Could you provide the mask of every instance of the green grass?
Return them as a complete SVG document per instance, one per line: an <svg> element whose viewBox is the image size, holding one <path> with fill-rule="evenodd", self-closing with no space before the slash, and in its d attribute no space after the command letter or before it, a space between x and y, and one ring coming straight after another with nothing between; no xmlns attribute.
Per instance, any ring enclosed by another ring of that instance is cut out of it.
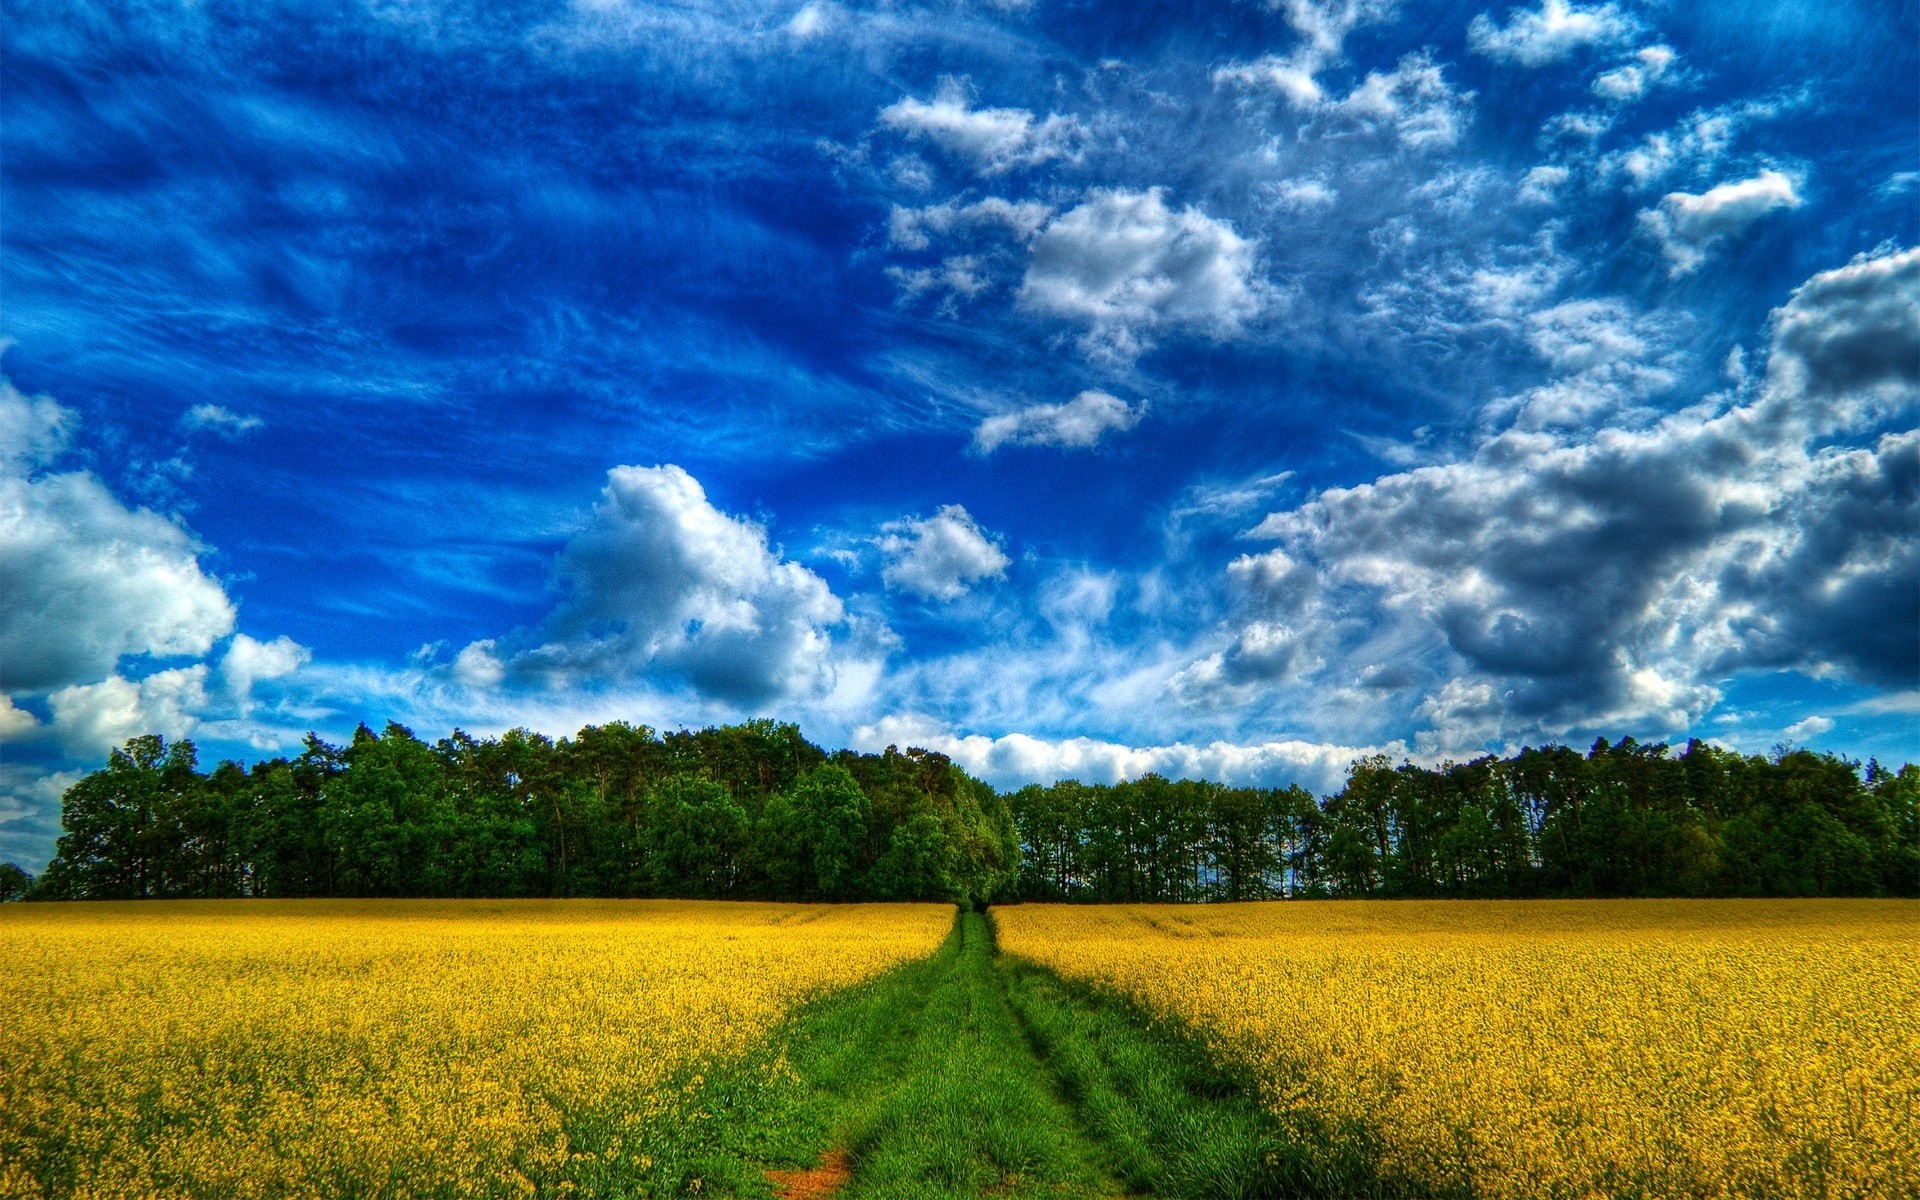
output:
<svg viewBox="0 0 1920 1200"><path fill-rule="evenodd" d="M854 1176L839 1194L847 1200L945 1200L963 1197L1174 1197L1407 1196L1411 1189L1374 1174L1374 1144L1364 1129L1326 1129L1304 1115L1284 1122L1260 1107L1253 1081L1214 1061L1198 1038L1109 994L1062 981L1041 968L996 955L988 918L965 912L938 953L868 983L804 1006L753 1056L685 1081L679 1108L642 1147L597 1146L590 1114L570 1128L578 1146L595 1153L567 1173L578 1196L773 1196L765 1169L812 1166L830 1148L848 1153ZM557 1195L561 1179L540 1188Z"/></svg>

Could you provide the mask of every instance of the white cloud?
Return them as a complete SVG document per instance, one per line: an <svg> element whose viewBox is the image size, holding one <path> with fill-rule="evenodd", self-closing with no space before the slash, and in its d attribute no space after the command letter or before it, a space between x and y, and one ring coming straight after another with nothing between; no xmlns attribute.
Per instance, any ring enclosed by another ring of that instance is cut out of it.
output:
<svg viewBox="0 0 1920 1200"><path fill-rule="evenodd" d="M60 802L64 792L84 776L77 770L52 771L9 762L0 762L0 861L11 861L35 873L52 857L60 827Z"/></svg>
<svg viewBox="0 0 1920 1200"><path fill-rule="evenodd" d="M1390 72L1372 71L1342 98L1332 99L1315 76L1329 61L1310 45L1287 57L1268 56L1250 63L1234 64L1218 69L1213 75L1214 83L1277 91L1297 111L1331 119L1336 126L1356 127L1393 138L1401 144L1417 150L1445 148L1457 143L1470 119L1474 92L1456 92L1444 77L1444 70L1424 51L1404 55Z"/></svg>
<svg viewBox="0 0 1920 1200"><path fill-rule="evenodd" d="M1743 132L1756 123L1771 120L1811 102L1805 91L1692 111L1669 129L1650 133L1634 145L1607 153L1597 161L1598 173L1602 178L1624 178L1632 190L1647 190L1669 176L1704 180L1717 170ZM1595 119L1610 123L1610 119L1594 113Z"/></svg>
<svg viewBox="0 0 1920 1200"><path fill-rule="evenodd" d="M1517 198L1522 203L1551 206L1557 203L1559 191L1571 176L1567 167L1556 165L1543 165L1532 168L1523 179Z"/></svg>
<svg viewBox="0 0 1920 1200"><path fill-rule="evenodd" d="M1030 110L1007 108L972 109L967 80L949 77L943 80L931 102L907 96L880 111L881 124L915 138L925 138L968 164L980 175L989 176L1058 159L1077 161L1087 133L1076 119L1053 114L1038 120Z"/></svg>
<svg viewBox="0 0 1920 1200"><path fill-rule="evenodd" d="M1892 200L1905 195L1910 192L1920 191L1920 171L1899 171L1891 175L1874 189L1872 195L1877 200Z"/></svg>
<svg viewBox="0 0 1920 1200"><path fill-rule="evenodd" d="M1250 63L1231 64L1214 71L1214 82L1269 88L1276 91L1295 108L1306 109L1323 102L1326 92L1316 76L1343 60L1342 49L1346 36L1359 25L1382 20L1391 14L1393 3L1376 0L1335 0L1326 3L1313 0L1287 0L1270 6L1284 9L1289 23L1302 40L1293 51L1285 55L1270 54Z"/></svg>
<svg viewBox="0 0 1920 1200"><path fill-rule="evenodd" d="M1819 437L1839 429L1867 429L1915 402L1920 372L1920 248L1859 255L1844 267L1818 274L1795 290L1788 302L1772 314L1772 346L1766 366L1766 395L1760 406L1770 425L1792 436Z"/></svg>
<svg viewBox="0 0 1920 1200"><path fill-rule="evenodd" d="M1635 318L1619 300L1583 299L1562 303L1531 314L1528 319L1528 341L1532 348L1553 367L1565 371L1581 371L1625 361L1641 361L1649 351L1656 323L1652 318Z"/></svg>
<svg viewBox="0 0 1920 1200"><path fill-rule="evenodd" d="M847 620L843 605L820 577L770 548L764 528L714 508L699 483L679 466L614 467L588 524L567 543L557 571L571 593L550 623L551 640L508 664L510 670L533 673L559 685L607 686L652 671L683 677L702 693L734 704L757 705L783 697L821 693L834 687L831 628ZM477 656L468 660L470 678L486 673Z"/></svg>
<svg viewBox="0 0 1920 1200"><path fill-rule="evenodd" d="M24 474L54 461L65 449L74 424L73 413L47 396L26 397L7 379L0 377L0 467L11 473Z"/></svg>
<svg viewBox="0 0 1920 1200"><path fill-rule="evenodd" d="M496 639L482 639L469 644L457 654L451 668L452 677L463 686L478 690L487 690L498 686L506 676L506 666L495 653Z"/></svg>
<svg viewBox="0 0 1920 1200"><path fill-rule="evenodd" d="M0 619L0 689L38 691L107 676L125 655L202 656L233 629L235 610L220 584L201 571L198 544L186 530L150 510L126 508L92 474L77 472L29 480L17 477L0 478L0 589L7 597Z"/></svg>
<svg viewBox="0 0 1920 1200"><path fill-rule="evenodd" d="M205 689L208 671L204 663L154 673L136 682L114 674L97 683L69 686L53 691L48 698L54 732L70 755L77 757L96 757L132 737L156 733L173 740L191 735L199 723L200 716L210 705Z"/></svg>
<svg viewBox="0 0 1920 1200"><path fill-rule="evenodd" d="M221 661L220 670L229 693L244 714L251 707L253 687L257 681L284 679L312 661L311 651L285 635L264 643L243 633L235 635Z"/></svg>
<svg viewBox="0 0 1920 1200"><path fill-rule="evenodd" d="M1506 25L1497 25L1488 13L1477 14L1468 29L1469 49L1497 61L1534 69L1560 61L1584 47L1614 45L1631 38L1639 29L1638 21L1613 3L1581 8L1562 0L1543 0L1541 9L1510 11Z"/></svg>
<svg viewBox="0 0 1920 1200"><path fill-rule="evenodd" d="M805 40L823 32L835 22L841 13L838 6L824 0L809 0L789 20L784 27L786 32L796 38Z"/></svg>
<svg viewBox="0 0 1920 1200"><path fill-rule="evenodd" d="M1166 205L1164 188L1141 191L1096 189L1083 203L1050 222L1034 240L1019 297L1024 307L1088 323L1090 348L1125 358L1142 351L1157 331L1175 327L1225 339L1262 308L1263 293L1253 277L1254 244L1240 236L1228 222L1212 218L1191 205L1176 211Z"/></svg>
<svg viewBox="0 0 1920 1200"><path fill-rule="evenodd" d="M1643 210L1639 216L1641 227L1659 242L1669 265L1669 275L1676 277L1698 270L1716 244L1737 235L1763 216L1779 208L1795 209L1803 203L1793 180L1778 170L1766 169L1753 178L1721 184L1699 195L1673 191L1665 196L1657 209Z"/></svg>
<svg viewBox="0 0 1920 1200"><path fill-rule="evenodd" d="M1821 715L1811 715L1786 727L1783 732L1789 741L1797 742L1822 735L1831 731L1835 724L1833 720Z"/></svg>
<svg viewBox="0 0 1920 1200"><path fill-rule="evenodd" d="M1391 134L1400 144L1417 150L1447 148L1458 142L1471 118L1473 92L1456 92L1446 80L1443 67L1434 63L1425 52L1403 55L1392 72L1371 71L1349 95L1326 109L1331 115L1377 133Z"/></svg>
<svg viewBox="0 0 1920 1200"><path fill-rule="evenodd" d="M1766 387L1741 403L1724 396L1637 429L1613 428L1561 436L1520 428L1496 434L1466 459L1322 492L1295 508L1271 514L1254 532L1278 542L1278 557L1247 556L1233 566L1267 603L1247 606L1239 626L1271 642L1276 622L1298 630L1350 621L1363 635L1439 649L1428 674L1443 681L1419 705L1438 749L1471 748L1502 732L1640 722L1683 728L1719 700L1718 681L1742 669L1787 669L1909 688L1920 650L1920 489L1913 485L1920 433L1886 434L1867 447L1825 444L1834 431L1864 433L1920 402L1920 250L1873 255L1808 280L1776 314ZM1636 360L1646 332L1621 323L1621 312L1565 305L1534 330L1542 356L1588 374L1615 360Z"/></svg>
<svg viewBox="0 0 1920 1200"><path fill-rule="evenodd" d="M1648 89L1670 77L1677 55L1669 46L1655 44L1636 52L1635 61L1602 73L1593 82L1592 91L1601 98L1617 103L1627 103L1640 99Z"/></svg>
<svg viewBox="0 0 1920 1200"><path fill-rule="evenodd" d="M928 249L932 237L980 229L1004 229L1023 241L1031 239L1053 212L1047 205L1031 201L1013 202L997 197L987 197L968 205L951 200L941 204L914 208L895 206L891 212L889 240L894 247L912 251Z"/></svg>
<svg viewBox="0 0 1920 1200"><path fill-rule="evenodd" d="M1144 406L1132 406L1105 392L1087 389L1065 404L1036 404L1013 412L989 417L976 428L972 448L977 454L990 454L1003 445L1049 445L1072 449L1092 449L1106 434L1133 429L1145 412Z"/></svg>
<svg viewBox="0 0 1920 1200"><path fill-rule="evenodd" d="M949 305L956 299L971 299L988 291L995 284L982 258L975 255L954 255L931 267L920 268L888 267L886 273L901 290L902 303L928 294L945 295Z"/></svg>
<svg viewBox="0 0 1920 1200"><path fill-rule="evenodd" d="M996 737L958 734L938 722L920 716L896 716L857 728L849 741L857 749L877 751L888 745L921 747L943 753L975 775L1003 789L1075 778L1086 783L1114 783L1154 773L1173 778L1206 779L1238 786L1284 786L1297 783L1321 794L1337 791L1343 784L1348 766L1356 759L1374 753L1405 754L1405 745L1357 746L1289 739L1244 744L1223 741L1137 746L1085 737L1049 739L1016 732Z"/></svg>
<svg viewBox="0 0 1920 1200"><path fill-rule="evenodd" d="M878 544L887 561L881 576L887 587L946 602L963 596L976 582L1003 577L1010 561L996 541L988 536L961 505L945 505L930 518L908 518L886 525Z"/></svg>
<svg viewBox="0 0 1920 1200"><path fill-rule="evenodd" d="M264 423L257 416L237 414L221 406L209 403L193 405L180 419L180 427L189 432L204 431L231 438L260 427Z"/></svg>
<svg viewBox="0 0 1920 1200"><path fill-rule="evenodd" d="M1272 198L1277 207L1290 212L1301 214L1334 208L1339 199L1339 193L1322 178L1285 179L1265 186L1261 189Z"/></svg>
<svg viewBox="0 0 1920 1200"><path fill-rule="evenodd" d="M41 730L40 723L32 713L16 706L11 696L0 691L0 744L21 741L37 735Z"/></svg>

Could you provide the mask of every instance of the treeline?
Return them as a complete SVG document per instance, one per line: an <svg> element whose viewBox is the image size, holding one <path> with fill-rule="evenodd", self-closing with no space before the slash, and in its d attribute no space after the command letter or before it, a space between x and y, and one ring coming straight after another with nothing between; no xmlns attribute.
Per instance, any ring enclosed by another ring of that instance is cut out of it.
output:
<svg viewBox="0 0 1920 1200"><path fill-rule="evenodd" d="M1256 790L1154 777L1104 787L1070 783L1023 788L1008 797L1024 846L1018 890L1024 898L1094 902L1226 900L1289 896L1340 897L1920 896L1920 770L1908 765L1895 772L1809 751L1781 751L1771 758L1742 755L1692 740L1681 752L1628 739L1596 742L1586 755L1558 745L1430 768L1373 757L1354 762L1342 792L1318 801L1302 789Z"/></svg>
<svg viewBox="0 0 1920 1200"><path fill-rule="evenodd" d="M671 734L619 723L592 727L559 742L519 729L493 740L458 733L429 745L396 723L377 734L362 725L345 747L310 736L299 756L199 771L193 742L137 737L65 793L57 855L31 891L39 899L402 897L661 897L805 900L899 899L982 903L1011 894L1019 849L1004 798L936 753L829 754L803 739L794 725L758 722Z"/></svg>
<svg viewBox="0 0 1920 1200"><path fill-rule="evenodd" d="M1243 788L1153 776L1109 786L1065 782L1000 794L936 752L826 753L789 724L761 721L666 735L624 723L592 727L559 742L521 730L484 740L458 733L429 745L394 723L377 735L363 725L345 747L309 737L299 756L200 771L192 742L136 737L65 793L58 854L38 881L0 866L0 897L95 899L255 897L652 897L865 900L1168 902L1307 897L1920 896L1920 773L1799 750L1749 757L1693 741L1676 755L1668 745L1597 741L1586 755L1559 745L1428 768L1376 757L1356 761L1341 792L1319 799L1302 788Z"/></svg>

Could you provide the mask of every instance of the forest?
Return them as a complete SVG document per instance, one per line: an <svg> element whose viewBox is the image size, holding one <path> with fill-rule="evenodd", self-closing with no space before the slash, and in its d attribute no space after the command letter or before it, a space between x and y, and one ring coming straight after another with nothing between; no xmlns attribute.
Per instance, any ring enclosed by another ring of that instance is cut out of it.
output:
<svg viewBox="0 0 1920 1200"><path fill-rule="evenodd" d="M797 900L949 900L973 907L1021 901L1208 901L1329 897L1920 896L1920 771L1782 747L1769 757L1740 754L1693 740L1684 747L1598 739L1586 753L1553 745L1430 768L1377 756L1356 761L1337 795L1149 777L1110 785L1063 782L1000 793L935 751L829 752L805 740L796 725L764 721L665 734L624 723L591 726L558 741L520 729L482 740L459 732L430 745L396 723L377 733L362 724L344 747L310 736L298 756L201 770L192 741L137 736L64 794L58 853L38 880L0 864L0 898L59 899L394 897L658 897Z"/></svg>

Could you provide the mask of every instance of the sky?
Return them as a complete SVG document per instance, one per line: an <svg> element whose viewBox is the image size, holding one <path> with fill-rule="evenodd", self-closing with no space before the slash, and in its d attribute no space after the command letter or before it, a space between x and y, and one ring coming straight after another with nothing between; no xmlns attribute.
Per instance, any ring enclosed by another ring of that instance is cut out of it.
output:
<svg viewBox="0 0 1920 1200"><path fill-rule="evenodd" d="M1908 3L1432 3L1338 0L1166 4L954 2L174 3L9 0L0 38L0 490L0 855L36 870L53 851L60 792L134 734L193 738L204 762L254 761L397 720L425 739L625 720L665 729L774 716L828 747L934 747L995 784L1171 774L1332 790L1362 753L1437 761L1607 735L1920 761L1920 19Z"/></svg>

